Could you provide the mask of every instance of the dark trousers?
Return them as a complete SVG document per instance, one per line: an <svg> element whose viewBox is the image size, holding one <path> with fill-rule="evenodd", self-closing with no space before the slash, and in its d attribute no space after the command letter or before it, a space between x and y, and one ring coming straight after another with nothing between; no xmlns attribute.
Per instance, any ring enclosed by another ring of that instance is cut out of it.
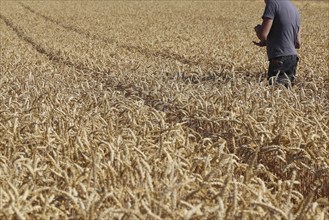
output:
<svg viewBox="0 0 329 220"><path fill-rule="evenodd" d="M271 59L270 60L268 72L268 77L269 83L270 85L277 84L282 84L287 87L294 85L294 84L296 77L296 72L297 66L299 59L297 55L292 55L288 56L284 56Z"/></svg>

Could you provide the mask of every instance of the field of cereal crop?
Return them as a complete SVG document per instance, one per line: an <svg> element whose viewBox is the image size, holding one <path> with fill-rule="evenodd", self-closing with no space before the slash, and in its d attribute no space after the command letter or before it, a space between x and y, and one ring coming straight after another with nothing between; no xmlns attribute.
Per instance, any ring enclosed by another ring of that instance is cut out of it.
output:
<svg viewBox="0 0 329 220"><path fill-rule="evenodd" d="M255 47L252 42L256 37L252 27L261 22L264 1L6 1L0 0L0 219L329 219L329 1L294 1L302 16L302 46L299 52L301 60L298 66L297 83L293 88L269 87L266 79L267 63L265 48Z"/></svg>

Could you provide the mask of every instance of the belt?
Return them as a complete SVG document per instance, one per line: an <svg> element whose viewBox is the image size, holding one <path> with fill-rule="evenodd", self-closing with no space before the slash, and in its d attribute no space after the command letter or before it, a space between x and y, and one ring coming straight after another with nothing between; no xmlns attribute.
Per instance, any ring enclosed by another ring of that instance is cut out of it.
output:
<svg viewBox="0 0 329 220"><path fill-rule="evenodd" d="M297 57L297 60L299 60L297 55L290 55L286 56L282 56L270 59L269 62L270 60L270 64L278 66L282 65L285 60L287 60L291 59L295 57Z"/></svg>
<svg viewBox="0 0 329 220"><path fill-rule="evenodd" d="M275 58L270 60L270 64L277 66L279 66L283 64L283 61L281 59Z"/></svg>

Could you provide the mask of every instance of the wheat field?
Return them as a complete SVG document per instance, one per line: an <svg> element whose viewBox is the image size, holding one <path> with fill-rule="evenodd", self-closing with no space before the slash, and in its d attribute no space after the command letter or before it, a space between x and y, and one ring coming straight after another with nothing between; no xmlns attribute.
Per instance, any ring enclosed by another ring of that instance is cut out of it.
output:
<svg viewBox="0 0 329 220"><path fill-rule="evenodd" d="M253 27L260 22L264 6L264 1L7 1L0 0L0 44L0 219L297 219L329 219L329 52L329 1L294 1L302 16L302 46L299 52L301 60L298 66L296 85L290 89L269 86L266 79L267 63L265 48L254 47L252 41L256 39Z"/></svg>

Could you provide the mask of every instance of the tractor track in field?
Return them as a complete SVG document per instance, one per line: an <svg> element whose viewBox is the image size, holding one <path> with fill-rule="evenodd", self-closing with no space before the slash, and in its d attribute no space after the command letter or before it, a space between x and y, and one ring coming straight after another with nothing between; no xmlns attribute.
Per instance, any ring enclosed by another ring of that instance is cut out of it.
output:
<svg viewBox="0 0 329 220"><path fill-rule="evenodd" d="M40 44L35 41L9 19L0 13L0 19L3 20L7 27L13 30L21 40L32 46L38 53L47 57L47 59L57 64L62 64L80 71L84 73L86 72L90 73L99 79L108 86L112 87L114 90L122 92L126 98L134 96L144 101L144 105L154 109L158 111L166 113L165 122L169 124L173 123L182 123L186 122L184 126L189 128L193 133L198 134L200 139L206 138L212 136L217 132L212 132L200 130L198 126L204 119L200 119L194 116L184 120L183 118L184 114L183 112L187 112L187 109L178 107L172 104L167 102L159 101L158 97L154 97L149 94L145 94L143 90L135 86L133 83L128 85L121 85L115 82L111 76L108 76L108 73L89 68L80 63L77 64L61 56L59 52L50 51L46 48ZM102 76L107 75L107 78ZM226 123L223 120L224 125Z"/></svg>
<svg viewBox="0 0 329 220"><path fill-rule="evenodd" d="M229 64L224 64L214 60L191 60L180 54L171 52L169 50L161 51L156 51L152 50L142 47L134 45L123 44L119 41L116 40L98 36L99 35L92 34L82 29L72 25L67 25L62 22L51 17L43 14L24 4L20 2L19 3L23 8L40 17L41 17L47 21L51 22L69 31L71 31L84 36L91 39L95 40L99 40L106 43L110 44L114 44L118 45L118 47L126 50L131 51L137 52L143 55L148 57L153 56L171 60L178 61L183 64L186 64L191 66L195 66L206 65L210 67L220 67L218 66L231 69Z"/></svg>
<svg viewBox="0 0 329 220"><path fill-rule="evenodd" d="M48 21L53 23L67 30L72 31L79 34L83 35L89 38L93 38L94 37L90 34L81 29L78 28L70 25L66 25L59 21L41 13L24 4L20 2L17 3L25 9L38 16L43 18Z"/></svg>
<svg viewBox="0 0 329 220"><path fill-rule="evenodd" d="M49 51L40 44L39 44L32 39L32 38L27 35L9 19L0 13L0 17L8 27L9 27L16 33L18 37L29 44L39 53L46 56L50 61L54 61L80 70L88 71L89 70L84 67L83 68L83 64L76 64L66 59L65 59L59 55L60 53L59 51L51 52Z"/></svg>
<svg viewBox="0 0 329 220"><path fill-rule="evenodd" d="M55 62L57 64L62 64L78 70L83 72L87 72L92 74L99 73L107 74L107 73L94 70L86 67L82 64L76 64L60 56L58 52L49 51L44 47L40 44L36 42L30 37L23 32L25 31L23 31L10 20L6 17L0 13L0 19L4 21L5 24L17 34L18 38L19 38L25 42L30 45L40 54L46 56L48 60ZM121 92L127 92L128 90L123 86L118 86L114 89ZM113 87L113 83L108 85ZM109 83L109 81L106 82Z"/></svg>

